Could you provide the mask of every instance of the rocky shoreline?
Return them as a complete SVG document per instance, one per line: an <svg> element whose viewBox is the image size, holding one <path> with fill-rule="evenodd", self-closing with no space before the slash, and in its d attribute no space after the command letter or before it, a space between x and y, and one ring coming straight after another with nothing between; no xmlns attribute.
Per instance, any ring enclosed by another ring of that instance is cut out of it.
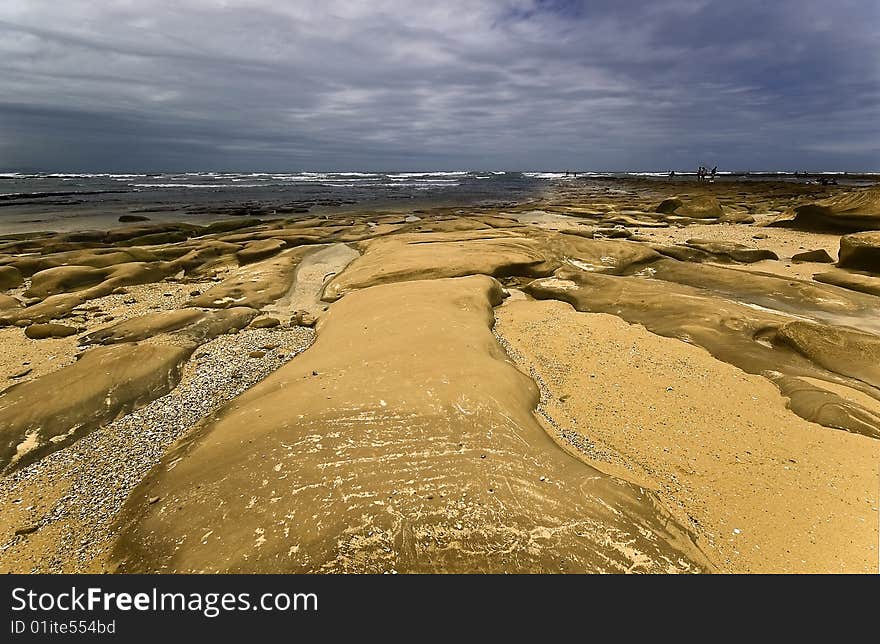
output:
<svg viewBox="0 0 880 644"><path fill-rule="evenodd" d="M877 568L875 464L880 454L880 332L876 283L880 278L880 189L755 182L709 184L624 180L562 184L520 204L341 214L291 219L229 219L206 226L152 222L78 233L0 235L0 374L10 385L0 393L0 570L7 572L200 571L343 572L601 571L852 572Z"/></svg>

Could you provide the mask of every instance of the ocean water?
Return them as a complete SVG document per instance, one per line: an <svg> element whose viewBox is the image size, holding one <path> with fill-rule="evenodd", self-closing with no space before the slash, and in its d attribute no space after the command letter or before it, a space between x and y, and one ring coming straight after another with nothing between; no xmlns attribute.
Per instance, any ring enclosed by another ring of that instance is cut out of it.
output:
<svg viewBox="0 0 880 644"><path fill-rule="evenodd" d="M0 173L0 232L11 233L45 230L75 230L101 228L116 225L120 214L139 214L155 221L189 221L193 223L207 223L230 215L291 216L368 209L399 211L439 205L461 205L517 201L541 189L547 181L517 173L493 172L411 172L379 173L354 171L350 172L246 173L213 172L132 174L88 173Z"/></svg>
<svg viewBox="0 0 880 644"><path fill-rule="evenodd" d="M516 202L539 196L550 187L568 182L599 181L629 177L666 181L667 172L517 172L492 171L350 172L244 173L218 172L176 173L0 173L0 232L7 234L33 231L105 228L117 224L119 214L140 214L154 221L189 221L202 224L231 215L288 216L368 209L402 211L431 206ZM748 174L721 172L717 179L813 181L817 177L772 172ZM873 183L880 175L848 175L828 173L842 183ZM676 180L696 179L694 174L676 172Z"/></svg>

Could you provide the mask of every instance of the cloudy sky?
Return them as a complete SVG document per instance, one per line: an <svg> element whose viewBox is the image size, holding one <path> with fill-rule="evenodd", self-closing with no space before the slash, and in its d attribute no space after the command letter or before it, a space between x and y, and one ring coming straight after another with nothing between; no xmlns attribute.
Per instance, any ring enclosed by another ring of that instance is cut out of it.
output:
<svg viewBox="0 0 880 644"><path fill-rule="evenodd" d="M652 1L469 0L1 0L0 11L0 169L99 170L514 169L644 169L691 168L700 162L732 169L880 169L880 3L875 0L661 0Z"/></svg>

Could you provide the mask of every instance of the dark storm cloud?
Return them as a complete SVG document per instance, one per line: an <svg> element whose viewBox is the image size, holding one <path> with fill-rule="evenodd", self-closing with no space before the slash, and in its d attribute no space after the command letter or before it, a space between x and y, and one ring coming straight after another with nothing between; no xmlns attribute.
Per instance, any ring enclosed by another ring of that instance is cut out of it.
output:
<svg viewBox="0 0 880 644"><path fill-rule="evenodd" d="M700 161L745 169L880 169L880 48L880 11L876 2L672 0L664 2L535 0L415 2L401 0L297 2L258 0L69 1L5 0L0 13L0 167L81 170L194 169L629 168L691 167Z"/></svg>

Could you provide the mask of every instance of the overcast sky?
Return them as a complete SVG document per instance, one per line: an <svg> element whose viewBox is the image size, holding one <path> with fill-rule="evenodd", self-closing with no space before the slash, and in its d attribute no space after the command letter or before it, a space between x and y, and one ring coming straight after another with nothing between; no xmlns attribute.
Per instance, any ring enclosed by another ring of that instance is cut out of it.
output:
<svg viewBox="0 0 880 644"><path fill-rule="evenodd" d="M876 0L677 0L635 1L471 0L0 0L0 169L99 170L516 169L688 169L700 162L731 169L880 169L880 2Z"/></svg>

